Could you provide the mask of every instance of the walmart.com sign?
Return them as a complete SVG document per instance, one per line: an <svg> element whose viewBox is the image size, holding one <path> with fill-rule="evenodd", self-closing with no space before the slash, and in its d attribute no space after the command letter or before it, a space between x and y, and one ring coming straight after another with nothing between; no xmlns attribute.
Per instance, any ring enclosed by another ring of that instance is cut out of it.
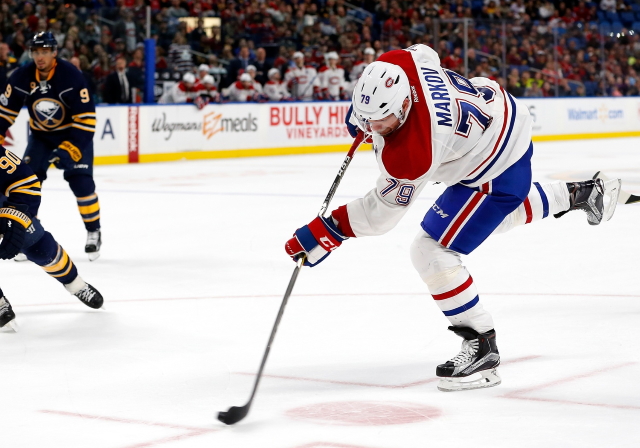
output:
<svg viewBox="0 0 640 448"><path fill-rule="evenodd" d="M607 106L603 105L598 108L587 109L575 108L568 108L568 117L569 121L577 121L600 120L604 122L608 120L620 120L624 119L624 110L620 109L609 109Z"/></svg>

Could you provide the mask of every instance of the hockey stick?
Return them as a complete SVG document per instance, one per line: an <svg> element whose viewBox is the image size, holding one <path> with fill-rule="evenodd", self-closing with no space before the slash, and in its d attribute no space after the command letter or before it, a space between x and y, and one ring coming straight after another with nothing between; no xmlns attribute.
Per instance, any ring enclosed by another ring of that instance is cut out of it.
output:
<svg viewBox="0 0 640 448"><path fill-rule="evenodd" d="M618 203L623 204L631 204L640 202L640 196L634 195L627 192L621 189L618 199ZM604 181L612 180L602 172L598 171L592 178L593 179L600 178Z"/></svg>
<svg viewBox="0 0 640 448"><path fill-rule="evenodd" d="M219 412L217 417L219 421L230 426L245 418L249 411L257 390L272 344L289 298L291 294L299 273L305 261L305 255L297 259L297 264L294 270L283 298L279 311L272 329L270 337L264 353L260 367L256 377L251 395L248 402L243 406L239 407L233 406L226 411ZM340 168L336 177L319 211L318 216L323 216L327 209L347 168L352 160L354 154L358 147L363 141L364 135L359 133L352 145Z"/></svg>

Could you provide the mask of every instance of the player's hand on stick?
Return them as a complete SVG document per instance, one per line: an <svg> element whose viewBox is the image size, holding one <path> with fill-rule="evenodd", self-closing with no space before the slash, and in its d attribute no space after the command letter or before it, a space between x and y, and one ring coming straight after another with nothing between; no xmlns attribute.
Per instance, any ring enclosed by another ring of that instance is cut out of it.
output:
<svg viewBox="0 0 640 448"><path fill-rule="evenodd" d="M306 259L304 265L312 267L315 266L325 259L334 250L338 248L347 237L344 236L333 222L332 218L317 217L310 223L296 230L293 237L287 241L285 248L286 252L296 262L302 255L306 255Z"/></svg>
<svg viewBox="0 0 640 448"><path fill-rule="evenodd" d="M75 163L79 162L82 156L78 148L74 146L69 144L69 147L62 147L68 142L63 142L62 146L55 149L51 154L48 161L53 164L56 168L64 170L72 169Z"/></svg>
<svg viewBox="0 0 640 448"><path fill-rule="evenodd" d="M31 224L31 219L22 209L23 207L10 205L0 208L0 239L0 259L13 259L22 249L26 234L26 230Z"/></svg>

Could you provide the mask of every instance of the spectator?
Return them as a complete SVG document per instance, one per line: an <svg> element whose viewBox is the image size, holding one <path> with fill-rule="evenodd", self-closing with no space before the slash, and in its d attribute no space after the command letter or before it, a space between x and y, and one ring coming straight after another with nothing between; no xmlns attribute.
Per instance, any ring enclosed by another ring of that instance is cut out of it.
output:
<svg viewBox="0 0 640 448"><path fill-rule="evenodd" d="M126 59L120 57L116 60L115 67L115 71L107 76L104 86L103 97L103 101L109 104L127 104L132 102L132 82L126 70L127 64Z"/></svg>
<svg viewBox="0 0 640 448"><path fill-rule="evenodd" d="M17 67L17 60L10 52L9 46L5 43L0 43L0 86L4 87L6 83L8 78L13 70Z"/></svg>
<svg viewBox="0 0 640 448"><path fill-rule="evenodd" d="M228 68L228 73L226 82L226 86L236 82L238 77L239 72L243 74L250 62L249 60L250 54L248 45L241 45L238 57L231 61Z"/></svg>
<svg viewBox="0 0 640 448"><path fill-rule="evenodd" d="M131 10L124 7L120 9L120 14L121 20L115 23L114 32L114 37L117 38L123 39L127 52L132 52L136 49L138 31L137 31L135 22L133 20L133 14Z"/></svg>
<svg viewBox="0 0 640 448"><path fill-rule="evenodd" d="M540 98L544 96L541 88L537 82L532 82L530 86L525 89L524 96L530 98Z"/></svg>
<svg viewBox="0 0 640 448"><path fill-rule="evenodd" d="M127 73L129 77L132 87L140 91L144 90L144 53L142 47L138 47L133 53L131 62L128 65Z"/></svg>
<svg viewBox="0 0 640 448"><path fill-rule="evenodd" d="M255 78L260 84L264 85L268 81L268 77L267 75L272 66L267 60L266 56L266 52L264 48L261 47L256 50L256 57L251 61L251 65L253 65L256 69L256 74Z"/></svg>
<svg viewBox="0 0 640 448"><path fill-rule="evenodd" d="M177 32L169 49L169 63L172 68L179 73L183 74L192 71L193 67L193 64L190 46L187 44L186 39L183 34Z"/></svg>

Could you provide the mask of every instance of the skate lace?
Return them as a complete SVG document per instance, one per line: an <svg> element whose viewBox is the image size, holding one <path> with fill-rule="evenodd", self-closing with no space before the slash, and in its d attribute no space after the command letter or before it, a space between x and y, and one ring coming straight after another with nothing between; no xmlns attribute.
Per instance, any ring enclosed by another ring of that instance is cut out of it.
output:
<svg viewBox="0 0 640 448"><path fill-rule="evenodd" d="M87 285L83 289L79 291L75 294L77 298L88 303L89 303L96 293L94 290Z"/></svg>
<svg viewBox="0 0 640 448"><path fill-rule="evenodd" d="M87 241L86 244L89 245L97 245L97 244L99 240L99 232L89 232L87 237Z"/></svg>
<svg viewBox="0 0 640 448"><path fill-rule="evenodd" d="M455 357L450 360L450 362L453 362L456 366L468 363L472 361L474 356L477 352L479 347L479 342L477 338L473 340L466 340L462 342L462 346L461 350Z"/></svg>

